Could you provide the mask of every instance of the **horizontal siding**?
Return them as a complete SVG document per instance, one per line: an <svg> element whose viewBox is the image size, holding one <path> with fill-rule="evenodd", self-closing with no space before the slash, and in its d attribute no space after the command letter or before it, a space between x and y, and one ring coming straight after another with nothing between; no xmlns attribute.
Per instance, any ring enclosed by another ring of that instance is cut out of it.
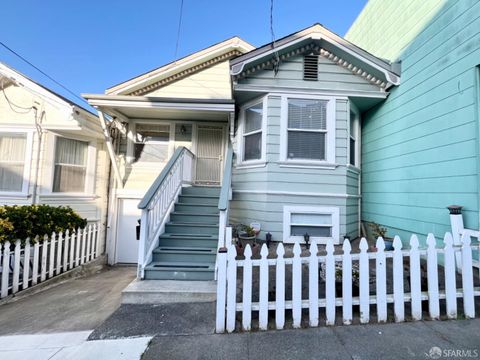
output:
<svg viewBox="0 0 480 360"><path fill-rule="evenodd" d="M419 12L410 20L394 30L398 33L410 37L410 43L397 53L402 62L402 84L391 90L387 100L364 115L362 137L362 216L364 220L375 221L402 235L407 241L410 233L426 234L432 231L439 239L451 228L446 205L457 204L464 206L464 221L468 228L479 228L478 125L479 105L476 100L479 84L475 82L475 73L480 57L480 2L467 0L459 2L432 1L434 13ZM370 1L366 9L370 14L363 14L348 35L349 39L370 51L385 56L385 48L379 46L380 42L392 44L393 48L398 45L395 41L396 37L385 38L377 18L384 18L392 22L406 4L388 10L378 1ZM423 23L422 29L412 36L408 24L414 22ZM405 3L423 6L421 1L410 0ZM376 30L378 41L373 41L371 28Z"/></svg>

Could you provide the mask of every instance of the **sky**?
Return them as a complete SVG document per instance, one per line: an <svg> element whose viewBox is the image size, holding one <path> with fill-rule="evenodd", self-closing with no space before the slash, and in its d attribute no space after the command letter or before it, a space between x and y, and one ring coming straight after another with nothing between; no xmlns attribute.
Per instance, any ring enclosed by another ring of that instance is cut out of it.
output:
<svg viewBox="0 0 480 360"><path fill-rule="evenodd" d="M104 93L105 89L174 60L175 56L181 0L146 0L142 1L106 0L43 0L2 0L2 24L0 32L0 40L74 93ZM259 46L270 42L272 38L270 30L270 0L184 0L182 20L178 44L177 59L236 35L255 46ZM273 23L275 37L280 38L318 22L341 36L345 34L366 3L366 0L274 0ZM0 46L0 60L55 91L84 106L84 104L30 66Z"/></svg>

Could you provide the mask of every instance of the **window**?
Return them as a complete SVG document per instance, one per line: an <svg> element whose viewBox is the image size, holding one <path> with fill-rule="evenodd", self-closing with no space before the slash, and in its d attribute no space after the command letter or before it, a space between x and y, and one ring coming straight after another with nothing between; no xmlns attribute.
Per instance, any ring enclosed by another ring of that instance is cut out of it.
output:
<svg viewBox="0 0 480 360"><path fill-rule="evenodd" d="M164 162L168 160L170 131L170 125L156 124L136 124L136 134L134 148L134 162Z"/></svg>
<svg viewBox="0 0 480 360"><path fill-rule="evenodd" d="M320 243L331 239L335 243L339 243L339 209L332 207L317 207L295 206L284 206L284 242L289 242L304 241L304 235L308 234L310 239L314 239Z"/></svg>
<svg viewBox="0 0 480 360"><path fill-rule="evenodd" d="M20 192L23 190L25 161L26 156L27 134L23 133L0 133L0 191Z"/></svg>
<svg viewBox="0 0 480 360"><path fill-rule="evenodd" d="M88 144L87 142L60 137L56 137L55 158L55 163L53 185L53 192L85 192L85 186L87 171L87 164Z"/></svg>
<svg viewBox="0 0 480 360"><path fill-rule="evenodd" d="M252 104L252 103L243 108L241 112L240 127L240 137L239 141L241 150L240 151L239 162L256 162L261 161L264 157L264 152L265 142L263 127L264 125L265 101L263 100L259 102L258 101Z"/></svg>
<svg viewBox="0 0 480 360"><path fill-rule="evenodd" d="M359 140L360 124L358 112L352 103L350 103L351 107L350 114L349 140L349 157L350 157L349 161L350 165L358 167L359 165Z"/></svg>

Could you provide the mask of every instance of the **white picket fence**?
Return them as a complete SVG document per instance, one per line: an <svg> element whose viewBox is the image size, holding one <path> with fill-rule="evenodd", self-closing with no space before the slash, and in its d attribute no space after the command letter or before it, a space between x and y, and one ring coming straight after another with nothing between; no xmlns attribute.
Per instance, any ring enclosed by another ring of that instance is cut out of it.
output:
<svg viewBox="0 0 480 360"><path fill-rule="evenodd" d="M38 235L33 242L28 239L23 243L18 239L13 245L8 241L0 245L0 298L19 292L62 273L95 259L99 254L99 230L97 224L91 224L84 228L70 233L67 229L65 233L46 235L40 244Z"/></svg>
<svg viewBox="0 0 480 360"><path fill-rule="evenodd" d="M469 234L463 235L461 247L454 247L452 235L448 232L444 238L444 248L437 248L435 237L431 233L427 239L427 248L421 249L416 235L412 235L409 249L402 249L402 243L399 237L394 237L394 251L386 251L383 239L379 238L376 243L377 252L367 252L368 246L366 239L360 241L360 253L351 253L351 243L346 239L343 245L343 254L334 254L334 246L330 244L326 246L326 255L318 256L318 245L313 241L310 246L310 256L301 256L300 244L296 243L293 248L293 257L285 257L285 250L283 244L278 244L276 258L267 258L268 252L266 245L261 246L261 259L251 259L252 253L250 246L245 246L245 260L237 260L235 246L221 249L218 255L216 332L233 332L236 327L237 313L241 313L241 326L244 331L252 330L252 313L258 312L258 329L267 331L269 320L269 311L275 311L275 329L284 329L286 310L290 310L294 328L300 327L302 320L302 309L308 309L309 326L319 326L319 310L324 308L325 325L334 325L337 311L341 310L344 324L351 324L353 319L353 306L359 306L359 323L368 323L370 319L370 306L376 303L376 321L381 322L387 321L387 304L393 303L393 314L396 322L405 321L405 304L410 303L412 320L422 320L422 301L428 301L429 318L437 320L440 316L440 299L446 299L446 315L450 318L457 318L457 298L463 298L463 312L465 317L472 319L475 315L475 296L480 296L480 287L475 287L472 265L472 248L478 249L478 245L472 245ZM458 251L462 259L461 286L457 286L455 255ZM427 291L422 291L422 279L421 258L426 260L428 286ZM439 286L438 255L443 254L444 264L444 286ZM392 261L391 291L387 291L387 261ZM341 277L341 297L336 296L335 285L337 276ZM275 297L269 300L269 281L275 282ZM352 283L358 279L359 296L352 296ZM243 285L237 284L237 269L243 270ZM258 268L259 282L252 282L252 272L253 268ZM308 281L302 282L302 267L307 267ZM286 300L286 285L291 286L291 300ZM302 286L308 286L308 298L302 298ZM291 284L286 283L286 269L291 272ZM252 302L252 291L258 292L258 301ZM409 292L405 292L404 279L409 279ZM325 286L324 297L319 296L319 286ZM319 277L320 267L324 270L324 280L320 281ZM242 301L237 303L237 293L241 295ZM227 241L231 241L231 231L227 231L228 237ZM374 268L370 269L370 262L375 263ZM406 272L404 264L409 264ZM342 270L338 273L339 265Z"/></svg>

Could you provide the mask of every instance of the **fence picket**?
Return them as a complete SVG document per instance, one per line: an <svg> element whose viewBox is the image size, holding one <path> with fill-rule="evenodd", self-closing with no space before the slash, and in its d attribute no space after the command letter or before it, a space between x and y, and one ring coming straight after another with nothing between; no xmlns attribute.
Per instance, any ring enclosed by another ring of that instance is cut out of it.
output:
<svg viewBox="0 0 480 360"><path fill-rule="evenodd" d="M396 322L403 322L405 317L404 314L405 313L404 306L404 273L402 247L402 243L399 237L395 236L393 243L394 250L393 253L393 274L394 296L394 313Z"/></svg>
<svg viewBox="0 0 480 360"><path fill-rule="evenodd" d="M227 258L227 305L226 328L227 332L233 332L235 329L236 307L236 289L237 285L236 281L237 277L237 268L235 259L237 254L236 253L236 248L233 246L228 249Z"/></svg>
<svg viewBox="0 0 480 360"><path fill-rule="evenodd" d="M77 230L75 240L76 238L76 243L75 262L75 267L78 267L80 263L80 259L81 255L80 254L82 243L82 231L79 227Z"/></svg>
<svg viewBox="0 0 480 360"><path fill-rule="evenodd" d="M475 318L475 303L474 298L473 279L472 258L471 239L469 233L464 233L462 237L462 247L461 251L462 263L462 279L463 295L464 313L466 318Z"/></svg>
<svg viewBox="0 0 480 360"><path fill-rule="evenodd" d="M436 242L435 237L430 232L427 237L427 272L428 290L429 312L431 319L438 319L440 314L439 305L439 297L438 274L438 266L437 255Z"/></svg>
<svg viewBox="0 0 480 360"><path fill-rule="evenodd" d="M285 263L284 256L285 252L284 248L283 243L279 243L277 247L276 277L276 302L275 300L276 308L275 317L276 325L276 329L283 329L285 322Z"/></svg>
<svg viewBox="0 0 480 360"><path fill-rule="evenodd" d="M362 238L360 242L359 268L360 286L359 294L360 296L360 323L368 323L369 321L369 264L369 260L367 251L368 247L368 244L365 238Z"/></svg>
<svg viewBox="0 0 480 360"><path fill-rule="evenodd" d="M316 241L312 240L309 250L310 250L309 265L309 323L311 327L316 327L319 323L319 304L318 300L319 298L318 285L319 281L318 277L319 273L318 264L318 247Z"/></svg>
<svg viewBox="0 0 480 360"><path fill-rule="evenodd" d="M2 298L7 296L8 294L9 281L10 261L10 242L6 241L4 244L3 256L2 267L2 278L0 295Z"/></svg>
<svg viewBox="0 0 480 360"><path fill-rule="evenodd" d="M99 236L99 231L96 224L95 222L93 225L93 235L95 247L94 245L94 247L95 251L93 259L99 256L99 250L100 245Z"/></svg>
<svg viewBox="0 0 480 360"><path fill-rule="evenodd" d="M68 269L68 264L69 250L70 234L68 228L65 233L64 239L64 243L63 270L65 273Z"/></svg>
<svg viewBox="0 0 480 360"><path fill-rule="evenodd" d="M293 249L292 270L292 306L293 328L299 328L301 324L301 320L302 286L302 267L300 255L302 251L298 242L295 242Z"/></svg>
<svg viewBox="0 0 480 360"><path fill-rule="evenodd" d="M15 245L14 253L13 270L12 289L12 293L17 293L19 289L19 282L20 266L21 248L21 244L20 240L16 240Z"/></svg>
<svg viewBox="0 0 480 360"><path fill-rule="evenodd" d="M63 237L63 233L61 232L59 232L57 239L57 250L56 269L56 275L58 275L61 273L62 263Z"/></svg>
<svg viewBox="0 0 480 360"><path fill-rule="evenodd" d="M416 235L412 235L410 241L410 282L411 302L411 306L412 318L415 320L421 320L422 318L421 288L420 255L419 250L419 243L418 239Z"/></svg>
<svg viewBox="0 0 480 360"><path fill-rule="evenodd" d="M54 231L51 236L49 252L48 265L48 278L49 278L53 277L54 273L54 269L56 241L56 235Z"/></svg>
<svg viewBox="0 0 480 360"><path fill-rule="evenodd" d="M451 234L447 232L444 238L444 264L445 284L446 306L447 317L454 320L457 316L457 309L456 286L456 274L455 259L455 255L453 247L453 239Z"/></svg>
<svg viewBox="0 0 480 360"><path fill-rule="evenodd" d="M38 268L40 260L40 254L39 249L40 245L39 242L39 238L37 235L34 240L34 254L33 258L32 277L32 286L37 284L38 280Z"/></svg>
<svg viewBox="0 0 480 360"><path fill-rule="evenodd" d="M352 315L352 268L351 249L350 240L346 239L343 245L342 275L342 288L343 310L343 323L347 325L351 324L353 316Z"/></svg>
<svg viewBox="0 0 480 360"><path fill-rule="evenodd" d="M41 263L40 272L40 280L41 282L45 281L47 272L47 263L48 247L49 243L47 234L46 236L45 234L44 239L42 245Z"/></svg>
<svg viewBox="0 0 480 360"><path fill-rule="evenodd" d="M73 230L70 236L70 254L69 265L69 269L72 269L74 266L74 257L76 245L76 234L75 230Z"/></svg>
<svg viewBox="0 0 480 360"><path fill-rule="evenodd" d="M22 290L28 289L29 285L30 267L30 248L31 250L30 244L30 240L28 237L25 242L24 253L23 274L22 286Z"/></svg>
<svg viewBox="0 0 480 360"><path fill-rule="evenodd" d="M87 237L87 243L85 261L87 262L92 258L94 258L91 255L91 250L92 232L92 226L90 225L88 226Z"/></svg>
<svg viewBox="0 0 480 360"><path fill-rule="evenodd" d="M259 307L259 330L268 330L268 303L269 281L269 267L267 258L268 254L268 250L265 243L263 244L260 252L261 257L260 270L260 278Z"/></svg>
<svg viewBox="0 0 480 360"><path fill-rule="evenodd" d="M326 300L326 325L334 325L335 323L335 285L335 266L334 251L334 247L332 242L328 242L326 246L326 250L327 252L325 260L326 261L325 284L326 288L325 292Z"/></svg>
<svg viewBox="0 0 480 360"><path fill-rule="evenodd" d="M225 318L226 304L227 270L227 254L225 248L220 248L217 257L217 262L218 266L217 275L217 290L216 317L216 333L223 333L225 330Z"/></svg>
<svg viewBox="0 0 480 360"><path fill-rule="evenodd" d="M244 251L245 261L244 259L243 278L243 289L242 300L243 304L242 319L242 325L243 329L247 331L251 329L251 313L252 291L252 264L251 260L252 252L251 248L249 244L247 244Z"/></svg>
<svg viewBox="0 0 480 360"><path fill-rule="evenodd" d="M382 237L378 237L376 244L377 251L376 256L376 299L377 303L376 305L378 322L386 322L387 318L387 307L386 284L386 264L385 245L384 241Z"/></svg>
<svg viewBox="0 0 480 360"><path fill-rule="evenodd" d="M87 230L86 228L82 230L81 250L80 259L80 264L84 264L85 263L86 253L87 232Z"/></svg>

